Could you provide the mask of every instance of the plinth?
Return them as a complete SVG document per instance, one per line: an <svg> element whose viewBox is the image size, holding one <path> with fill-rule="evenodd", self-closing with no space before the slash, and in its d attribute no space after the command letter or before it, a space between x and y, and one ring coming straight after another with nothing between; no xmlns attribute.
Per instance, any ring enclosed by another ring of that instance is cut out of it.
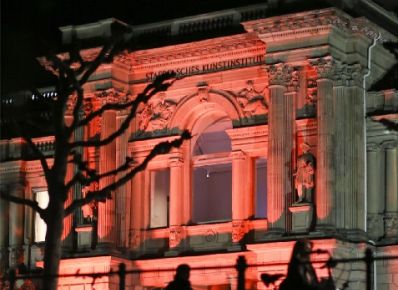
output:
<svg viewBox="0 0 398 290"><path fill-rule="evenodd" d="M304 233L309 232L310 228L312 224L313 216L313 208L312 204L308 203L296 203L289 207L289 210L292 214L292 232L295 233Z"/></svg>

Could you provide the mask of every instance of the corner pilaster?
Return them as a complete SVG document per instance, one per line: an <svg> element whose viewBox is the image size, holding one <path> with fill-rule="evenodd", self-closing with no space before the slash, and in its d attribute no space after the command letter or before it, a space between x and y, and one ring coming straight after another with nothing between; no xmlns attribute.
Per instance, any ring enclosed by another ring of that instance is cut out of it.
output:
<svg viewBox="0 0 398 290"><path fill-rule="evenodd" d="M267 179L268 191L268 199L267 208L269 227L268 231L270 235L279 235L285 233L287 229L286 211L286 196L292 193L292 153L294 149L294 129L295 115L294 100L296 96L296 91L298 83L298 72L292 67L283 63L266 66L269 82L269 105L268 126L269 130L268 153L268 166L269 166Z"/></svg>

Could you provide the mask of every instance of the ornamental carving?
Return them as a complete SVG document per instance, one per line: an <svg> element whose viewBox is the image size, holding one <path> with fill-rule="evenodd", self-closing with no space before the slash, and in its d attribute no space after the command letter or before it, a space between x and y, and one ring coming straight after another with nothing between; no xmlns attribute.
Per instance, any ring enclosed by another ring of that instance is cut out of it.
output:
<svg viewBox="0 0 398 290"><path fill-rule="evenodd" d="M162 92L152 98L142 109L138 111L137 116L139 130L144 131L149 131L160 130L166 128L176 108L177 104L176 100L166 98L164 93Z"/></svg>
<svg viewBox="0 0 398 290"><path fill-rule="evenodd" d="M259 115L268 113L268 105L266 100L264 96L264 90L257 90L254 86L254 82L251 80L247 80L246 87L242 89L238 92L234 93L236 101L238 102L246 118L247 117L251 117L255 115Z"/></svg>
<svg viewBox="0 0 398 290"><path fill-rule="evenodd" d="M206 242L210 242L208 243L215 242L217 239L217 232L215 230L211 229L207 230L205 234L205 238Z"/></svg>
<svg viewBox="0 0 398 290"><path fill-rule="evenodd" d="M101 91L101 92L96 93L96 97L100 99L102 104L111 103L125 103L129 101L129 95L121 92L116 91L116 90L112 88L110 89Z"/></svg>
<svg viewBox="0 0 398 290"><path fill-rule="evenodd" d="M266 70L268 74L269 84L270 85L278 85L285 86L287 87L289 91L296 91L299 83L299 77L297 69L294 68L284 63L278 63L276 64L266 66Z"/></svg>
<svg viewBox="0 0 398 290"><path fill-rule="evenodd" d="M318 80L323 78L333 80L336 86L351 86L356 85L361 86L362 84L363 76L365 71L361 65L357 63L352 64L348 64L335 59L331 56L320 57L322 58L310 59L308 60L311 66L313 67L317 74Z"/></svg>
<svg viewBox="0 0 398 290"><path fill-rule="evenodd" d="M332 79L334 78L335 70L335 63L334 59L330 56L326 56L326 57L317 58L308 60L310 65L315 69L318 79L326 78L327 79Z"/></svg>
<svg viewBox="0 0 398 290"><path fill-rule="evenodd" d="M315 159L314 155L310 151L310 145L304 143L300 145L302 149L302 153L297 159L297 168L294 174L295 180L295 187L297 195L296 203L307 203L312 202L312 198L314 193L315 183Z"/></svg>
<svg viewBox="0 0 398 290"><path fill-rule="evenodd" d="M250 23L244 25L247 31L255 31L262 34L266 39L268 34L273 39L279 37L285 39L287 35L292 34L296 39L299 35L308 34L314 31L329 29L331 25L345 32L350 33L361 34L372 40L379 36L379 42L384 42L388 41L385 36L389 36L389 33L383 31L383 35L379 35L380 28L378 28L368 20L365 18L353 18L342 13L334 8L318 10L316 11L297 13L290 16L285 16L282 22L279 17L262 20Z"/></svg>
<svg viewBox="0 0 398 290"><path fill-rule="evenodd" d="M247 227L245 221L238 220L240 221L232 221L232 241L233 243L237 243L241 241L244 237L247 231Z"/></svg>
<svg viewBox="0 0 398 290"><path fill-rule="evenodd" d="M393 238L398 239L398 213L385 213L384 219L385 235L388 238Z"/></svg>
<svg viewBox="0 0 398 290"><path fill-rule="evenodd" d="M184 230L182 226L171 226L169 229L169 246L170 248L174 248L180 245L180 244L184 238Z"/></svg>

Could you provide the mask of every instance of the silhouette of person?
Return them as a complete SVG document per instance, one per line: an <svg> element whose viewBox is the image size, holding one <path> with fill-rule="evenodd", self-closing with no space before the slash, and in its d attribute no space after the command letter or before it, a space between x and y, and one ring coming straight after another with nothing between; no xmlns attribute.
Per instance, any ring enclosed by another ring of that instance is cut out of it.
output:
<svg viewBox="0 0 398 290"><path fill-rule="evenodd" d="M321 289L316 273L312 265L310 260L310 256L312 249L312 242L305 240L300 240L295 243L289 264L286 278L282 282L280 286L279 290L317 290Z"/></svg>
<svg viewBox="0 0 398 290"><path fill-rule="evenodd" d="M186 264L182 264L177 267L175 277L174 275L174 280L172 281L166 286L165 290L192 290L191 284L189 280L190 274L190 266Z"/></svg>

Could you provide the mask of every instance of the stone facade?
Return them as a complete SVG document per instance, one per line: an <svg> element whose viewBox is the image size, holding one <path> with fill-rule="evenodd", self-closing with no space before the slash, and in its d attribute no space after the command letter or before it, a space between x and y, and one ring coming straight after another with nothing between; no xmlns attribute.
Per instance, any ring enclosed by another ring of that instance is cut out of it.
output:
<svg viewBox="0 0 398 290"><path fill-rule="evenodd" d="M65 258L61 264L61 270L66 272L107 270L123 260L129 268L146 270L155 268L159 271L129 278L127 285L132 289L143 287L164 287L173 274L160 269L176 267L180 262L200 267L233 265L238 255L245 255L250 263L263 265L250 269L246 278L261 290L266 288L258 279L263 272L284 273L294 241L299 238L313 239L316 249L326 249L335 257L344 258L360 256L365 247L372 247L379 255L398 253L398 133L385 128L380 119L397 120L398 94L395 90L369 93L365 90L383 75L394 62L394 58L378 43L369 56L368 50L377 31L381 31L383 41L396 38L370 22L352 17L336 9L325 9L244 22L245 33L177 45L119 54L111 63L100 67L95 78L85 87L86 111L98 108L107 103L124 102L134 98L157 74L174 69L181 78L169 90L155 96L146 104L141 106L128 131L113 143L84 153L90 166L102 172L114 169L130 156L136 162L142 161L159 141L172 140L182 130L188 129L194 137L170 153L158 156L130 182L112 193L112 199L92 206L90 214L82 213L66 219L64 230ZM40 261L42 241L36 241L34 232L36 220L31 210L0 200L0 267L15 267L17 251L21 251L31 267ZM46 185L38 161L26 161L21 157L24 145L21 139L1 140L1 186L12 191L14 195L35 199L35 192L46 190ZM81 131L82 136L106 138L123 122L126 113L110 111ZM210 272L193 272L191 279L195 289L217 285L229 285L234 288L235 271L231 267L215 275ZM346 281L352 281L348 289L364 289L365 278L364 265L351 264L335 270L334 275L339 288ZM376 264L378 289L398 289L396 261ZM297 185L302 186L304 173L299 162L304 162L312 183L304 189L307 195L303 199ZM53 138L49 136L33 140L50 156ZM60 284L66 289L91 283L86 281L61 279ZM198 196L195 192L204 185L217 196ZM99 288L114 289L115 281L101 279ZM96 185L101 188L111 183L117 177L109 176ZM260 199L261 180L267 183L265 200ZM221 144L220 133L228 140L226 149L213 149ZM80 247L73 248L73 235L80 242ZM266 159L266 171L256 164ZM84 189L76 186L75 195L84 194ZM317 266L319 276L327 275L321 268ZM86 50L83 54L91 55L96 50ZM211 178L220 178L217 184L211 183Z"/></svg>

